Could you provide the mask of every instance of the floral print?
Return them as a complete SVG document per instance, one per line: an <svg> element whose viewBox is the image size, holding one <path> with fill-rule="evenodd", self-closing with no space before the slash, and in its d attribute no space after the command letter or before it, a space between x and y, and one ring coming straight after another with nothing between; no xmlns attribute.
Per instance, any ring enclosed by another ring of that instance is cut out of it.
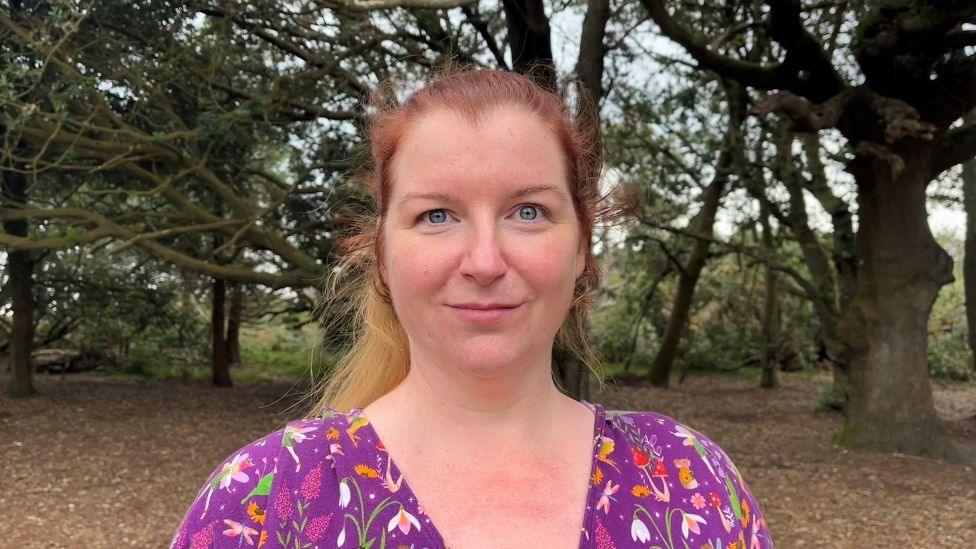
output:
<svg viewBox="0 0 976 549"><path fill-rule="evenodd" d="M295 421L229 455L213 472L192 503L171 542L171 549L239 548L243 547L309 549L323 547L432 549L445 547L444 541L359 407L345 414L329 409L321 417ZM664 415L651 412L605 411L601 405L584 402L594 413L593 452L585 514L579 548L735 549L763 549L774 547L763 514L737 468L719 447L697 432Z"/></svg>

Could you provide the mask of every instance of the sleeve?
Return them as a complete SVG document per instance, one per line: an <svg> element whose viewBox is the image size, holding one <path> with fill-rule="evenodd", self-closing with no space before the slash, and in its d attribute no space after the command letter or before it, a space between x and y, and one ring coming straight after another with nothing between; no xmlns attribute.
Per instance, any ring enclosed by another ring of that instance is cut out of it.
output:
<svg viewBox="0 0 976 549"><path fill-rule="evenodd" d="M726 490L719 494L717 501L714 493L709 494L709 503L714 505L718 513L725 516L736 527L740 527L742 546L751 549L765 549L774 547L764 515L757 500L739 470L724 450L707 437L689 427L676 423L676 432L680 434L683 431L692 435L689 441L693 447L696 440L701 445L696 450L705 454L702 458L707 470L718 482L720 486L724 484Z"/></svg>
<svg viewBox="0 0 976 549"><path fill-rule="evenodd" d="M260 547L267 540L264 525L268 498L274 479L278 454L282 445L283 428L248 444L227 456L211 474L190 505L170 544L170 549L240 547L245 544Z"/></svg>

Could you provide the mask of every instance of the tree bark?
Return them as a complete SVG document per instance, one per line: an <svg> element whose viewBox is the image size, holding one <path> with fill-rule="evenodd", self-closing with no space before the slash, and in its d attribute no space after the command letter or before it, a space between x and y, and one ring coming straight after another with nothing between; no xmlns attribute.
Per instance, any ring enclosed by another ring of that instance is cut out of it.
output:
<svg viewBox="0 0 976 549"><path fill-rule="evenodd" d="M929 181L932 152L932 144L906 139L894 152L904 160L904 168L896 174L885 160L858 155L848 166L858 184L859 226L856 242L860 264L854 301L842 318L838 331L848 347L850 363L850 397L845 424L835 439L840 444L869 449L924 455L953 460L963 457L935 413L931 391L927 358L928 319L939 288L953 280L951 258L935 241L928 224L926 206L926 187Z"/></svg>
<svg viewBox="0 0 976 549"><path fill-rule="evenodd" d="M762 201L760 205L760 220L762 228L762 246L765 257L764 270L765 285L764 302L761 325L761 331L763 343L763 352L761 358L761 367L760 388L775 388L777 384L776 364L778 331L777 326L777 278L772 262L775 251L775 243L773 239L768 202Z"/></svg>
<svg viewBox="0 0 976 549"><path fill-rule="evenodd" d="M238 282L231 282L231 302L228 314L226 340L226 354L229 367L238 366L241 364L241 360L239 336L242 319L243 299L243 291L242 284Z"/></svg>
<svg viewBox="0 0 976 549"><path fill-rule="evenodd" d="M716 214L725 188L732 159L731 145L727 142L721 153L715 176L703 193L702 209L698 216L694 231L700 238L695 238L690 256L686 264L679 273L678 285L665 333L648 373L648 381L655 386L668 387L673 364L684 330L687 324L697 282L707 259Z"/></svg>
<svg viewBox="0 0 976 549"><path fill-rule="evenodd" d="M850 213L845 203L834 195L827 183L825 171L820 158L819 142L815 136L804 138L804 147L811 178L808 182L797 168L792 154L794 135L788 121L779 123L774 139L777 149L777 173L788 190L790 207L787 218L801 251L817 294L810 297L819 325L817 339L818 355L829 363L833 378L833 383L822 402L828 408L840 411L845 410L848 397L845 348L837 333L837 324L842 311L849 304L854 292L855 266L849 262L856 257ZM809 190L832 218L834 231L832 258L828 258L816 234L809 226L804 189Z"/></svg>
<svg viewBox="0 0 976 549"><path fill-rule="evenodd" d="M554 92L558 91L557 80L552 53L549 21L542 0L501 0L505 11L508 33L508 39L514 71L524 74L529 74L543 87Z"/></svg>
<svg viewBox="0 0 976 549"><path fill-rule="evenodd" d="M580 50L575 71L577 76L594 101L598 103L604 95L602 84L604 69L604 59L606 52L604 41L607 23L610 15L609 0L588 0L586 14L583 21L580 42Z"/></svg>
<svg viewBox="0 0 976 549"><path fill-rule="evenodd" d="M225 286L225 281L221 278L213 278L212 295L211 323L212 331L212 379L213 385L221 387L229 387L233 385L229 370L224 330Z"/></svg>
<svg viewBox="0 0 976 549"><path fill-rule="evenodd" d="M966 228L964 249L963 270L968 343L971 355L972 369L976 372L976 158L962 164L962 181L964 209L966 217ZM965 118L967 123L976 122L976 112L971 112Z"/></svg>
<svg viewBox="0 0 976 549"><path fill-rule="evenodd" d="M32 252L28 250L17 251L7 250L8 277L4 294L10 296L13 314L8 351L9 367L12 375L8 392L12 398L22 398L37 394L33 381L33 364L31 356L34 340L35 325L34 321L35 305L32 293L34 264ZM6 207L11 202L27 205L27 180L23 173L4 170L3 175L2 199ZM2 227L7 234L24 237L28 234L27 219L6 220Z"/></svg>
<svg viewBox="0 0 976 549"><path fill-rule="evenodd" d="M803 145L808 168L811 174L810 180L804 186L817 200L823 209L830 214L833 228L832 235L833 245L831 255L836 281L836 304L837 318L843 315L853 301L856 290L858 260L852 214L847 203L835 194L828 185L826 171L820 156L821 147L818 134L814 133L803 134ZM832 326L829 332L825 329L825 336L820 354L830 365L833 381L831 390L832 394L828 404L839 411L846 410L849 388L847 351L836 331L836 326Z"/></svg>

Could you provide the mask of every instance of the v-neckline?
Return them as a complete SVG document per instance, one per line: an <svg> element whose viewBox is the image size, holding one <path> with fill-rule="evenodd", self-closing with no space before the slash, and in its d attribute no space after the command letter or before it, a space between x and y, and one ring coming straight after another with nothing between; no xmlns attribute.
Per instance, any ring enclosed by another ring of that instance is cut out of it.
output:
<svg viewBox="0 0 976 549"><path fill-rule="evenodd" d="M582 400L580 402L593 411L594 415L594 422L591 443L591 461L589 475L585 480L587 484L587 491L583 522L579 535L578 548L584 547L584 532L590 531L595 511L595 500L600 490L599 486L591 481L595 476L599 462L598 457L599 440L604 435L605 411L602 405ZM382 445L386 450L390 473L393 478L401 478L400 487L401 497L397 498L402 505L403 496L407 496L407 501L411 509L417 515L421 514L418 509L420 505L419 499L404 476L369 419L364 413L362 407L353 407L346 416L359 416L368 420L362 428L367 429L378 445ZM422 513L427 521L426 525L419 530L434 547L446 547L443 537L429 515Z"/></svg>

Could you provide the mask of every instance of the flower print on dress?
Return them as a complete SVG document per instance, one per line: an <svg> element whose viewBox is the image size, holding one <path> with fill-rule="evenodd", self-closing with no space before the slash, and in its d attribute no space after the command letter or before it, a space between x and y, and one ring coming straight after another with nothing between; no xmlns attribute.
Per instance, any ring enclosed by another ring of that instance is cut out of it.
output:
<svg viewBox="0 0 976 549"><path fill-rule="evenodd" d="M687 513L681 511L681 526L682 534L687 540L689 532L692 532L696 534L700 534L699 524L705 525L707 523L705 519L699 515Z"/></svg>
<svg viewBox="0 0 976 549"><path fill-rule="evenodd" d="M642 543L645 543L649 541L651 537L649 530L644 522L639 519L635 514L632 519L631 530L631 536L634 541L638 541Z"/></svg>
<svg viewBox="0 0 976 549"><path fill-rule="evenodd" d="M358 538L358 547L371 547L377 541L373 527L383 511L394 505L399 505L400 511L395 513L387 523L388 529L380 529L380 540L379 547L386 547L386 533L398 526L405 533L410 532L410 526L414 526L418 531L421 529L419 521L412 515L406 512L402 503L397 501L391 496L386 497L368 512L367 505L357 479L352 476L347 476L340 480L340 508L346 508L352 497L352 492L349 488L350 484L354 490L359 505L353 511L358 510L358 517L352 512L348 511L343 514L340 533L337 539L337 546L342 546L346 539L346 522L350 523L354 529ZM373 477L361 475L368 479Z"/></svg>
<svg viewBox="0 0 976 549"><path fill-rule="evenodd" d="M402 505L401 505L398 513L392 517L390 521L388 522L387 531L393 531L394 528L399 528L403 534L409 534L411 525L418 530L421 529L420 524L416 517L407 512Z"/></svg>

